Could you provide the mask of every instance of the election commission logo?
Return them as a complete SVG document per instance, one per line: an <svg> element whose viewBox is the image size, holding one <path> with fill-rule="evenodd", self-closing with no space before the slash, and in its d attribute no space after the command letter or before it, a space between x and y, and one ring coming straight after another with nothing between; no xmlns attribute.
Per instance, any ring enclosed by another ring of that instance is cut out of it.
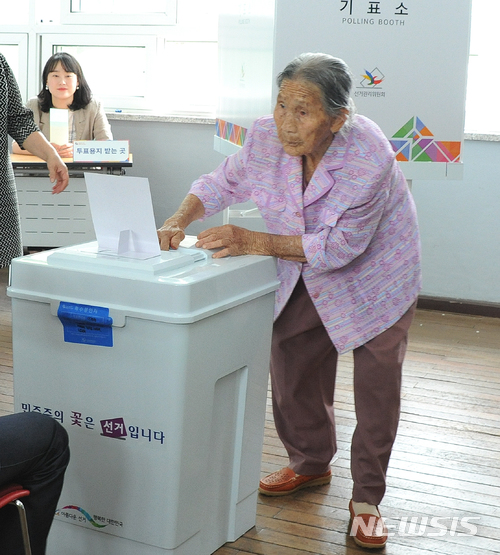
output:
<svg viewBox="0 0 500 555"><path fill-rule="evenodd" d="M381 70L377 67L373 68L375 69L369 70L365 69L358 87L356 88L373 89L382 89L381 83L385 80L385 76Z"/></svg>

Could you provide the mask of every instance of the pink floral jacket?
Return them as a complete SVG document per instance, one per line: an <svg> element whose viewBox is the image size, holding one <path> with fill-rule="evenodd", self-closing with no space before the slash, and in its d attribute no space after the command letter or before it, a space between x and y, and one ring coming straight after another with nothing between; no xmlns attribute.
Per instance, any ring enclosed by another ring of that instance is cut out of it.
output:
<svg viewBox="0 0 500 555"><path fill-rule="evenodd" d="M227 158L213 173L199 177L189 191L200 198L205 208L205 218L235 203L253 200L258 207L270 234L301 235L307 263L278 260L278 277L281 283L276 295L275 318L280 314L301 275L322 320L338 352L343 353L360 346L392 326L415 301L421 285L420 244L415 205L390 144L378 126L366 117L356 115L348 132L337 135L322 159L304 193L302 186L302 158L286 155L279 141L272 116L261 117L252 125L241 151Z"/></svg>

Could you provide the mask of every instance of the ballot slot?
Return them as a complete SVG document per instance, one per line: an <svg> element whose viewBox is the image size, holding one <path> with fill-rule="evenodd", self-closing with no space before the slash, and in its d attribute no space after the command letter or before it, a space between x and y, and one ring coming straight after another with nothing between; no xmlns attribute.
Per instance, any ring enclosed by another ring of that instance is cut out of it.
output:
<svg viewBox="0 0 500 555"><path fill-rule="evenodd" d="M47 255L47 265L63 268L73 268L90 272L102 272L118 274L131 271L143 274L157 275L176 270L207 259L206 253L200 249L180 247L176 250L163 251L157 256L145 259L138 259L119 255L112 251L100 250L97 241L89 243L58 249Z"/></svg>

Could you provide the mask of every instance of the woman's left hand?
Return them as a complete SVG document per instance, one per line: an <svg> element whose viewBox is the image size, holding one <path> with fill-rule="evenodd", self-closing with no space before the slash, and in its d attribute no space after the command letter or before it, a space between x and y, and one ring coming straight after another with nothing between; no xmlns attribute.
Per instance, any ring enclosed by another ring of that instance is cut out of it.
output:
<svg viewBox="0 0 500 555"><path fill-rule="evenodd" d="M50 180L53 184L52 192L55 194L61 193L67 186L69 181L69 177L68 170L66 166L59 156L58 156L54 155L47 158L47 165L49 172L49 176Z"/></svg>
<svg viewBox="0 0 500 555"><path fill-rule="evenodd" d="M208 229L199 234L196 246L207 249L222 249L213 254L213 258L221 258L226 256L251 255L273 256L281 259L299 262L308 262L303 249L301 235L287 236L254 231L228 224Z"/></svg>
<svg viewBox="0 0 500 555"><path fill-rule="evenodd" d="M248 254L254 254L253 249L254 237L255 233L247 229L228 224L226 225L211 228L201 232L198 236L198 240L195 246L207 249L222 249L213 254L213 258L220 258L228 256L236 256Z"/></svg>

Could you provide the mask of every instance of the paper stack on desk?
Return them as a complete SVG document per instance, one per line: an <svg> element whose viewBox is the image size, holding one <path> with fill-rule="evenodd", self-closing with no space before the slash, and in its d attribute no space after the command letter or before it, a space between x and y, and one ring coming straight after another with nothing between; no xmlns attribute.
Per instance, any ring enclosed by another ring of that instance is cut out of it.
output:
<svg viewBox="0 0 500 555"><path fill-rule="evenodd" d="M69 114L69 110L63 109L50 108L50 142L59 145L63 145L69 143L69 122L68 118Z"/></svg>

